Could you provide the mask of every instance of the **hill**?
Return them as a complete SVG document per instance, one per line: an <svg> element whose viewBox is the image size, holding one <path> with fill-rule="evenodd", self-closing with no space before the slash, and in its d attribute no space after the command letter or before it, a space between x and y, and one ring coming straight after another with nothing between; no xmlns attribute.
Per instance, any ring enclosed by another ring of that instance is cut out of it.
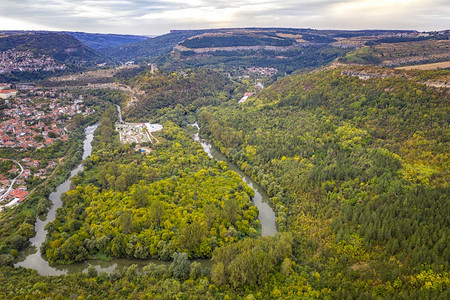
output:
<svg viewBox="0 0 450 300"><path fill-rule="evenodd" d="M448 89L434 87L433 81L448 80L450 71L403 71L386 68L364 67L345 67L312 72L304 75L290 76L276 82L247 103L203 109L199 116L200 125L205 135L211 137L218 148L267 190L277 211L278 230L292 232L298 244L294 244L296 272L319 272L306 281L315 288L327 288L333 291L330 298L388 298L394 295L409 298L436 298L445 291L445 285L430 287L428 297L418 283L423 276L446 279L448 288L449 248L446 240L450 233L448 216L449 204L448 167L449 129L448 125L449 101ZM287 284L282 295L295 288ZM231 274L224 282L233 282ZM396 283L400 284L397 288L391 289Z"/></svg>
<svg viewBox="0 0 450 300"><path fill-rule="evenodd" d="M117 47L146 40L150 38L143 36L132 35L110 34L89 33L81 32L62 32L70 35L74 37L80 41L85 45L95 50L99 50L105 48Z"/></svg>
<svg viewBox="0 0 450 300"><path fill-rule="evenodd" d="M355 31L347 31L331 30L325 31L310 29L280 28L225 28L223 29L193 30L174 30L167 34L141 42L109 49L105 53L114 59L124 61L131 60L136 61L149 60L157 63L166 69L174 70L175 69L197 67L211 67L235 74L249 74L244 70L255 67L267 68L261 72L273 75L273 71L281 74L299 69L312 69L326 64L356 48L360 47L367 42L402 35L414 35L418 32L410 31L383 31L377 30Z"/></svg>
<svg viewBox="0 0 450 300"><path fill-rule="evenodd" d="M46 55L51 57L60 62L77 63L90 63L102 60L101 55L92 49L86 46L78 40L69 34L53 32L12 32L4 31L0 33L0 51L12 50L19 51L30 51L36 55Z"/></svg>
<svg viewBox="0 0 450 300"><path fill-rule="evenodd" d="M187 107L192 106L194 110L199 107L204 105L223 102L229 98L231 93L236 86L230 79L223 75L208 69L197 69L185 71L168 73L149 74L148 72L143 72L123 82L130 86L140 94L138 99L129 99L125 111L125 116L127 119L142 120L146 120L150 117L158 117L166 115L164 108L173 108L179 106Z"/></svg>
<svg viewBox="0 0 450 300"><path fill-rule="evenodd" d="M364 46L349 53L345 56L339 59L339 62L351 64L372 64L384 66L395 66L412 65L450 61L450 31L442 31L440 32L434 32L388 37L382 37L364 42Z"/></svg>
<svg viewBox="0 0 450 300"><path fill-rule="evenodd" d="M53 32L34 32L12 31L0 31L0 49L1 53L0 62L0 81L12 82L13 81L32 81L58 74L82 70L85 68L105 61L104 57L93 49L86 46L78 40L69 34Z"/></svg>
<svg viewBox="0 0 450 300"><path fill-rule="evenodd" d="M121 46L105 49L104 48L103 53L113 59L123 62L133 60L142 60L154 57L169 52L180 42L191 36L198 34L203 31L188 30L184 31L172 31L168 34L163 35L148 39L143 41Z"/></svg>

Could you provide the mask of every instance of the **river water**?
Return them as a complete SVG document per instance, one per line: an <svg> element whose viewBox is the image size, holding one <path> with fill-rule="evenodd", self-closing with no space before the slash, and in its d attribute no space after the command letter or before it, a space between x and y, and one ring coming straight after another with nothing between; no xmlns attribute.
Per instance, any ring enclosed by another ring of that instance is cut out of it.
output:
<svg viewBox="0 0 450 300"><path fill-rule="evenodd" d="M94 266L99 273L102 272L110 273L114 271L120 271L134 264L141 268L151 263L167 265L171 263L155 259L143 260L115 259L110 261L94 260L68 265L52 266L40 255L40 248L47 235L46 224L55 220L56 212L57 208L62 207L61 195L70 189L70 178L83 169L82 163L72 170L68 179L58 186L56 190L49 195L49 199L53 204L46 217L41 217L37 219L35 224L36 236L30 239L31 244L28 248L21 252L15 265L37 270L40 275L60 275L76 273L86 271L89 266ZM228 168L238 173L244 181L255 191L255 195L252 199L259 210L259 219L262 228L261 232L263 236L272 235L277 232L275 222L276 218L275 214L268 203L269 197L263 189L254 181L248 176L243 173L236 165L232 163L219 151L208 142L201 139L197 133L194 139L199 142L208 156L219 161L224 161L228 164ZM93 139L93 134L98 125L94 125L86 128L86 137L84 141L83 152L83 160L91 154L92 150L91 143ZM208 259L194 260L202 263L203 266L212 266L212 261Z"/></svg>
<svg viewBox="0 0 450 300"><path fill-rule="evenodd" d="M239 168L233 163L215 147L209 142L200 138L198 133L196 133L194 139L200 143L205 151L209 157L214 159L218 161L223 161L227 163L229 169L235 171L242 179L246 184L254 190L255 194L252 200L259 211L259 215L258 218L260 222L261 226L261 232L262 236L269 236L273 235L277 232L276 223L276 216L273 210L269 204L270 198L263 188L250 177L248 176ZM195 127L200 128L196 123L190 125Z"/></svg>

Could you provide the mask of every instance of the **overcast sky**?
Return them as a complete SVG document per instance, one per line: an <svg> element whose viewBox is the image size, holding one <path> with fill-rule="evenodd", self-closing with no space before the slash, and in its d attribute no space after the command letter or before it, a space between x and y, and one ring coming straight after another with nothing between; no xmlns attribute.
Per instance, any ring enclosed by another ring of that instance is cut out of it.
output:
<svg viewBox="0 0 450 300"><path fill-rule="evenodd" d="M166 33L173 29L193 29L235 27L283 27L329 29L412 29L423 31L450 29L450 0L284 0L280 1L266 0L96 0L0 0L0 30L57 30L150 35L157 35Z"/></svg>

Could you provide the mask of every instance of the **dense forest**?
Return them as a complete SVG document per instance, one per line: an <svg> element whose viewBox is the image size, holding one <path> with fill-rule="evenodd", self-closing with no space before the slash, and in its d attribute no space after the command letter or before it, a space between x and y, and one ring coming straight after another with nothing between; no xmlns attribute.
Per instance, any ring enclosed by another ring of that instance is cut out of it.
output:
<svg viewBox="0 0 450 300"><path fill-rule="evenodd" d="M49 237L42 250L46 255L50 263L71 263L85 260L91 255L101 254L111 257L120 258L124 257L143 259L154 257L166 260L170 260L175 252L185 252L192 258L209 258L216 247L248 237L256 237L260 228L257 209L250 200L254 192L245 185L237 174L228 170L225 164L217 164L206 156L200 145L187 136L175 125L168 122L164 124L164 132L159 138L161 142L154 145L150 154L142 155L134 149L133 145L120 145L114 132L113 123L116 112L113 108L106 111L102 117L97 132L94 151L86 163L84 172L73 178L72 182L75 187L63 197L64 208L58 211L57 219L49 225Z"/></svg>
<svg viewBox="0 0 450 300"><path fill-rule="evenodd" d="M445 284L438 280L429 281L426 290L430 292L443 292L448 288L450 252L448 245L449 227L448 146L448 91L430 88L403 77L361 79L347 75L339 68L279 80L250 103L224 107L202 109L199 119L204 134L210 137L227 156L262 185L272 197L273 204L277 212L279 230L293 233L296 239L302 242L295 259L297 266L314 265L321 285L339 291L336 295L385 295L409 290L424 274L444 280ZM382 73L384 69L373 69L372 72Z"/></svg>
<svg viewBox="0 0 450 300"><path fill-rule="evenodd" d="M146 94L139 100L125 99L122 93L93 91L91 101L101 101L99 125L94 138L92 155L86 159L84 170L72 178L72 189L63 196L64 206L57 211L56 220L48 225L48 235L41 251L51 264L70 264L95 258L107 260L116 258L169 260L171 265L149 264L139 271L136 264L121 271L99 274L93 266L83 273L60 276L41 276L35 271L12 267L15 257L32 235L37 201L27 202L10 215L12 222L2 218L0 268L0 279L3 283L0 297L15 299L24 298L102 298L212 299L447 299L450 295L449 200L448 173L449 125L449 89L431 86L449 76L449 71L406 71L374 67L341 67L324 69L280 79L244 103L236 103L246 87L242 82L205 69L153 74L147 72L121 77L120 81ZM251 201L253 192L236 173L229 170L226 163L211 160L192 136L193 128L184 126L195 121L201 126L200 135L214 143L217 148L267 191L277 216L278 234L261 238L258 210ZM114 127L118 112L110 103L122 105L126 120L158 120L165 128L156 134L159 142L141 144L121 144ZM191 259L196 258L211 259L211 264L207 266ZM80 144L72 144L69 153L80 151ZM93 120L78 120L80 128ZM145 155L139 151L141 147L149 149Z"/></svg>
<svg viewBox="0 0 450 300"><path fill-rule="evenodd" d="M230 95L237 86L224 75L208 69L189 69L189 70L178 72L151 74L148 72L143 72L134 77L125 79L124 82L135 88L139 89L145 93L138 102L128 103L125 113L125 118L133 120L145 120L163 115L167 112L162 108L173 108L179 105L185 107L192 106L193 111L202 106L214 104L219 104L230 98Z"/></svg>

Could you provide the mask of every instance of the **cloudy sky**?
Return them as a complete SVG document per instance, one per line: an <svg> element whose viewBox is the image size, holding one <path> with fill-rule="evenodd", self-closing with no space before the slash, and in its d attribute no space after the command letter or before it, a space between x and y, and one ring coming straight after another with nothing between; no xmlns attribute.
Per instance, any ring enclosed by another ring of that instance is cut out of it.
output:
<svg viewBox="0 0 450 300"><path fill-rule="evenodd" d="M450 0L277 0L135 0L0 0L0 30L58 30L112 33L154 35L166 33L173 29L192 29L234 27L284 27L330 29L415 29L421 31L450 29Z"/></svg>

